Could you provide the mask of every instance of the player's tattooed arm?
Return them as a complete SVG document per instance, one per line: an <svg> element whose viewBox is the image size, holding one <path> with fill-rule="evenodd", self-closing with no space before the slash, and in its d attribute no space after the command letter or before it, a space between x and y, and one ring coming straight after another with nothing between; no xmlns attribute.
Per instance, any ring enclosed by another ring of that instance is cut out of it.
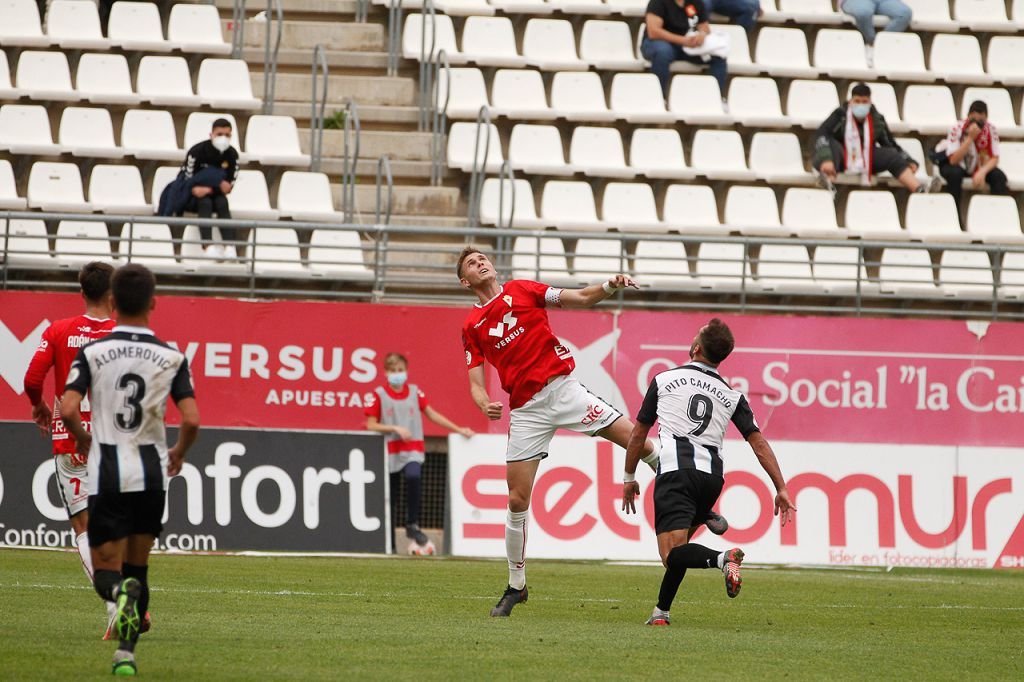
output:
<svg viewBox="0 0 1024 682"><path fill-rule="evenodd" d="M625 287L639 288L635 281L623 274L616 274L604 282L588 286L582 289L564 289L561 294L560 301L562 308L589 308L608 298Z"/></svg>
<svg viewBox="0 0 1024 682"><path fill-rule="evenodd" d="M762 467L771 479L777 490L777 494L775 498L774 513L780 517L781 525L785 525L792 520L796 509L790 498L786 484L777 459L767 439L758 431L754 431L746 439L753 450Z"/></svg>
<svg viewBox="0 0 1024 682"><path fill-rule="evenodd" d="M468 370L470 385L471 395L478 408L491 420L497 420L501 418L503 409L503 403L491 400L485 386L485 374L483 365L478 365Z"/></svg>

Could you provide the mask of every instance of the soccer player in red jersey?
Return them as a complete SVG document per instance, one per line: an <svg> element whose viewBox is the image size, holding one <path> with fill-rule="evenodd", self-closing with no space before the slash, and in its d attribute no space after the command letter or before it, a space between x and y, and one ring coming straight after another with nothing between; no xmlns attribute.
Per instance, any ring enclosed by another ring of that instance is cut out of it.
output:
<svg viewBox="0 0 1024 682"><path fill-rule="evenodd" d="M58 487L73 530L84 570L92 584L93 568L87 534L88 516L88 493L86 459L77 453L75 440L68 434L59 415L59 396L63 394L69 369L81 347L110 333L114 326L110 285L113 267L103 262L91 262L81 268L78 278L86 310L84 314L54 322L44 331L41 342L30 362L24 381L25 391L32 405L32 418L44 435L52 435L53 451ZM55 370L54 410L43 399L44 382L51 367ZM87 400L83 405L82 424L89 430L90 418ZM108 627L114 604L108 601Z"/></svg>
<svg viewBox="0 0 1024 682"><path fill-rule="evenodd" d="M527 280L513 280L499 284L494 267L487 256L474 247L466 247L460 255L457 271L461 284L480 298L462 329L472 397L480 409L492 420L500 419L505 405L491 399L485 387L484 360L496 367L503 389L509 394L510 422L506 459L509 500L505 536L510 579L507 588L490 615L497 617L509 616L514 605L528 600L525 573L526 520L534 481L540 461L548 455L549 443L558 428L602 437L625 448L634 424L601 398L591 393L571 375L575 365L570 351L561 344L550 328L546 307L590 308L626 287L637 287L631 278L618 273L605 282L580 289L562 289ZM650 439L644 445L643 460L654 466L658 456Z"/></svg>

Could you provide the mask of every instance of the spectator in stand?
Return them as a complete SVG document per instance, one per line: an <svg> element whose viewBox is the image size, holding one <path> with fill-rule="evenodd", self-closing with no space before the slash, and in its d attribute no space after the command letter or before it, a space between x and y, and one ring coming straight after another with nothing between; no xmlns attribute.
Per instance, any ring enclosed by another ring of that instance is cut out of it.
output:
<svg viewBox="0 0 1024 682"><path fill-rule="evenodd" d="M870 185L873 174L887 171L911 192L923 192L927 190L918 180L915 174L919 165L895 142L884 118L872 104L870 87L863 83L859 83L852 88L850 101L836 109L820 126L815 137L812 166L818 171L820 180L826 188L835 193L835 181L839 172L860 174L861 184Z"/></svg>
<svg viewBox="0 0 1024 682"><path fill-rule="evenodd" d="M727 72L728 37L711 33L706 6L702 0L650 0L646 9L645 20L646 28L641 45L641 54L652 63L651 70L660 80L664 95L668 95L670 80L670 66L673 61L681 60L700 65L706 64L711 75L717 79L723 98L726 92Z"/></svg>
<svg viewBox="0 0 1024 682"><path fill-rule="evenodd" d="M963 181L969 176L972 180L974 189L979 190L987 184L993 195L1009 195L1007 175L998 167L999 157L999 138L996 128L987 118L988 114L987 105L984 101L976 100L970 106L966 118L952 126L946 139L939 143L932 158L938 166L938 172L946 183L946 191L953 195L959 211L961 199Z"/></svg>
<svg viewBox="0 0 1024 682"><path fill-rule="evenodd" d="M397 520L397 494L400 476L404 476L407 508L405 529L407 538L418 547L417 553L432 553L433 545L419 526L422 495L422 467L426 457L422 414L439 426L468 438L474 434L471 429L457 425L430 406L424 393L414 384L408 383L408 362L404 355L392 352L385 357L383 365L388 383L376 388L372 399L365 409L367 430L384 433L390 474L391 518Z"/></svg>
<svg viewBox="0 0 1024 682"><path fill-rule="evenodd" d="M708 14L713 13L729 18L731 22L744 28L747 32L751 33L757 20L763 13L759 0L704 0Z"/></svg>
<svg viewBox="0 0 1024 682"><path fill-rule="evenodd" d="M868 66L873 68L873 46L876 34L873 22L875 15L887 16L889 20L884 29L885 31L898 32L906 31L912 18L912 11L910 7L900 0L840 0L840 9L853 18L858 29L864 37Z"/></svg>

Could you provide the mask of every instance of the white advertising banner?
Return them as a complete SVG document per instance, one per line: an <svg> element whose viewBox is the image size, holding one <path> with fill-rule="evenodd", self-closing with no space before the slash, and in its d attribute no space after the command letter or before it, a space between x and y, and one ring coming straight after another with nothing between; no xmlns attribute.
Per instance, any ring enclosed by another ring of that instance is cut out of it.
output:
<svg viewBox="0 0 1024 682"><path fill-rule="evenodd" d="M1024 460L1019 449L1003 448L791 442L773 442L797 509L796 522L782 529L773 513L774 488L744 441L727 441L724 450L726 480L717 510L729 519L730 529L721 539L702 529L697 540L717 549L740 545L752 563L793 563L815 565L1024 568ZM533 493L526 553L531 558L658 560L653 524L652 474L643 463L638 473L643 503L635 516L621 512L621 481L625 451L601 439L558 435L550 448L552 455L541 464ZM455 556L504 557L504 525L507 496L504 461L506 437L488 434L470 439L450 438L451 548Z"/></svg>

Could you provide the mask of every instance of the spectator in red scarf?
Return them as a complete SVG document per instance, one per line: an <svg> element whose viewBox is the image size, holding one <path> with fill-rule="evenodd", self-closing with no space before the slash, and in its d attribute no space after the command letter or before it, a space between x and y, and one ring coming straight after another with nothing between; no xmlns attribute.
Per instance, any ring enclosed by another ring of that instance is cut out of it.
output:
<svg viewBox="0 0 1024 682"><path fill-rule="evenodd" d="M999 138L996 128L988 119L987 105L984 101L976 100L970 106L966 118L953 125L945 141L939 143L936 157L939 164L939 171L946 184L946 190L953 195L959 210L963 183L966 178L971 177L974 189L980 189L987 185L993 195L1009 195L1007 175L998 167L999 157Z"/></svg>

